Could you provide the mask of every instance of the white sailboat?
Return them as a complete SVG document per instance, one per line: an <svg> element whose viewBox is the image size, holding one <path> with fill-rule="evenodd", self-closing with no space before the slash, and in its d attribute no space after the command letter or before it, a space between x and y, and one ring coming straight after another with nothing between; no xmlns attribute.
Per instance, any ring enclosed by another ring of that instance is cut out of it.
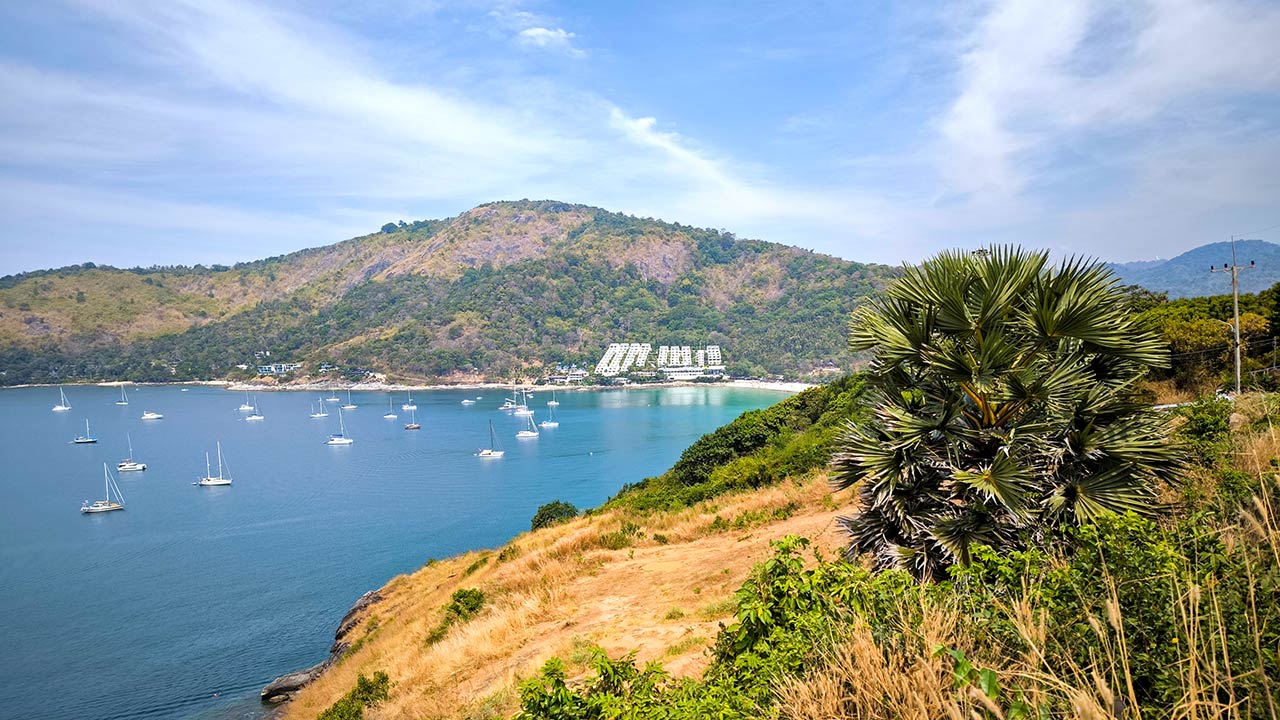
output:
<svg viewBox="0 0 1280 720"><path fill-rule="evenodd" d="M205 487L216 486L228 486L232 484L231 476L227 467L224 475L224 462L220 442L217 442L217 452L219 471L218 476L213 476L211 472L208 453L206 453L206 476L193 483L193 485Z"/></svg>
<svg viewBox="0 0 1280 720"><path fill-rule="evenodd" d="M513 385L513 393L512 397L504 399L504 403L498 409L509 412L515 410L518 406L516 398L519 391L517 387Z"/></svg>
<svg viewBox="0 0 1280 720"><path fill-rule="evenodd" d="M534 412L527 407L527 394L522 389L519 403L514 407L513 414L517 416L527 416L531 417Z"/></svg>
<svg viewBox="0 0 1280 720"><path fill-rule="evenodd" d="M421 426L416 419L416 410L411 410L411 422L404 425L404 430L420 430Z"/></svg>
<svg viewBox="0 0 1280 720"><path fill-rule="evenodd" d="M556 420L555 413L555 406L550 406L548 409L549 415L548 419L540 422L539 426L543 428L555 428L559 426L559 422Z"/></svg>
<svg viewBox="0 0 1280 720"><path fill-rule="evenodd" d="M238 408L239 411L246 412L254 410L254 405L250 403L249 393L247 390L245 393L245 400Z"/></svg>
<svg viewBox="0 0 1280 720"><path fill-rule="evenodd" d="M354 440L346 436L345 429L345 425L340 407L339 410L340 432L336 434L331 434L325 442L328 445L349 445L353 444Z"/></svg>
<svg viewBox="0 0 1280 720"><path fill-rule="evenodd" d="M84 435L76 437L72 442L76 444L92 444L98 442L97 438L92 436L89 429L89 422L87 418L85 419L86 430Z"/></svg>
<svg viewBox="0 0 1280 720"><path fill-rule="evenodd" d="M117 469L122 472L129 471L145 471L147 468L146 464L136 461L133 456L133 451L131 443L131 438L127 433L127 438L129 453L127 459L120 461L117 465Z"/></svg>
<svg viewBox="0 0 1280 720"><path fill-rule="evenodd" d="M163 414L153 411L144 411L141 417L142 420L156 420L161 419L165 416Z"/></svg>
<svg viewBox="0 0 1280 720"><path fill-rule="evenodd" d="M346 404L341 406L340 405L341 409L349 410L353 410L357 408L357 407L353 402L351 398L351 392L352 391L348 390L348 399Z"/></svg>
<svg viewBox="0 0 1280 720"><path fill-rule="evenodd" d="M129 402L125 386L121 384L121 399L116 401L115 400L115 404L121 406L127 406Z"/></svg>
<svg viewBox="0 0 1280 720"><path fill-rule="evenodd" d="M409 392L407 401L403 404L401 409L408 411L416 410L417 406L414 400L413 400L411 392Z"/></svg>
<svg viewBox="0 0 1280 720"><path fill-rule="evenodd" d="M52 411L57 412L71 411L72 407L67 399L64 391L62 387L59 388L60 396L59 404L52 407Z"/></svg>
<svg viewBox="0 0 1280 720"><path fill-rule="evenodd" d="M522 439L530 439L539 437L539 432L533 421L533 415L531 411L526 417L527 419L527 426L516 433L516 437Z"/></svg>
<svg viewBox="0 0 1280 720"><path fill-rule="evenodd" d="M481 458L501 458L506 452L500 449L497 440L497 438L492 421L489 421L489 447L480 449L474 455Z"/></svg>
<svg viewBox="0 0 1280 720"><path fill-rule="evenodd" d="M252 411L250 415L246 416L245 421L261 421L265 420L265 416L260 413L256 399L256 395L255 394L253 401Z"/></svg>
<svg viewBox="0 0 1280 720"><path fill-rule="evenodd" d="M468 406L476 404L476 400L468 398L461 400L461 405Z"/></svg>
<svg viewBox="0 0 1280 720"><path fill-rule="evenodd" d="M83 503L81 509L82 514L98 513L125 509L125 501L119 489L110 473L106 463L103 463L104 473L105 499L101 500L96 500L91 503L86 499ZM112 494L113 489L118 502L112 502Z"/></svg>
<svg viewBox="0 0 1280 720"><path fill-rule="evenodd" d="M553 396L552 400L548 401L547 404L550 407L555 407L560 405L559 401L556 398L555 391L553 388Z"/></svg>
<svg viewBox="0 0 1280 720"><path fill-rule="evenodd" d="M326 402L335 403L340 402L340 398L334 394L327 398L326 397Z"/></svg>
<svg viewBox="0 0 1280 720"><path fill-rule="evenodd" d="M310 416L311 418L316 419L327 417L329 416L324 406L324 400L320 399L318 403L312 405Z"/></svg>
<svg viewBox="0 0 1280 720"><path fill-rule="evenodd" d="M387 419L394 419L399 416L394 412L392 405L392 399L389 395L388 400L388 412L382 416ZM412 409L416 409L416 405L414 405Z"/></svg>

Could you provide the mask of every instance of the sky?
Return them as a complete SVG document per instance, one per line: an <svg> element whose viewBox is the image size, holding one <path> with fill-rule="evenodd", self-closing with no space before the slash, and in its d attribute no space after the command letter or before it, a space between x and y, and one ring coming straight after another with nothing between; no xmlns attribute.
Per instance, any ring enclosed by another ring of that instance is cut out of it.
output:
<svg viewBox="0 0 1280 720"><path fill-rule="evenodd" d="M1252 0L994 0L983 2L561 2L393 0L48 0L0 4L0 274L92 261L118 267L248 261L363 235L390 221L448 217L493 200L554 199L732 232L862 261L912 263L944 248L1013 243L1117 261L1165 257L1236 234L1280 242L1280 116L1280 2Z"/></svg>

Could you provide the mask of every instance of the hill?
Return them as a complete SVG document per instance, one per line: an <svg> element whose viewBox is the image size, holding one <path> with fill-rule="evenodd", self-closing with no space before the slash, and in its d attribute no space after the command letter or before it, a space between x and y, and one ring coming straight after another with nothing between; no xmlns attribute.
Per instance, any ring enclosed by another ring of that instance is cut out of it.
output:
<svg viewBox="0 0 1280 720"><path fill-rule="evenodd" d="M1230 293L1231 286L1229 276L1222 273L1216 274L1209 272L1211 266L1219 268L1231 262L1231 244L1227 241L1200 246L1168 260L1142 261L1109 265L1124 283L1141 286L1153 291L1168 293L1170 298L1210 296ZM1257 268L1239 274L1240 292L1258 293L1280 281L1280 245L1260 240L1236 241L1237 264L1247 265L1252 261L1257 263Z"/></svg>
<svg viewBox="0 0 1280 720"><path fill-rule="evenodd" d="M231 267L120 269L87 265L0 278L0 354L5 384L110 379L153 380L217 378L236 374L235 365L254 362L255 351L270 350L272 360L368 368L419 381L455 377L499 379L525 373L528 368L562 362L593 363L609 341L645 341L666 344L722 344L732 369L751 374L774 373L796 376L851 362L844 348L844 322L855 303L897 274L894 268L856 263L774 243L737 239L730 233L628 216L590 207L549 201L488 203L453 218L386 226L383 231L332 245Z"/></svg>

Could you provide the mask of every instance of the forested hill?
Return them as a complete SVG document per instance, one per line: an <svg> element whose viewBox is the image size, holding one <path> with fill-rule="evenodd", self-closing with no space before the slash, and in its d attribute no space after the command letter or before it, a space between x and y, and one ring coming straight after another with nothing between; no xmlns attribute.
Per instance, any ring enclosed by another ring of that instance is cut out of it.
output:
<svg viewBox="0 0 1280 720"><path fill-rule="evenodd" d="M1220 268L1231 262L1232 254L1230 242L1219 242L1197 247L1171 259L1115 264L1110 266L1125 284L1139 285L1153 291L1165 293L1171 298L1212 296L1231 292L1230 276L1223 273L1210 273L1210 267ZM1280 245L1260 240L1241 240L1236 242L1236 263L1247 267L1252 260L1257 265L1250 270L1239 274L1240 292L1258 293L1280 281Z"/></svg>
<svg viewBox="0 0 1280 720"><path fill-rule="evenodd" d="M364 367L409 380L454 377L505 379L557 362L594 363L608 342L632 341L665 344L721 344L732 370L802 376L832 365L848 367L844 325L854 304L898 273L894 268L856 263L773 243L736 239L731 233L627 216L591 207L546 201L486 204L451 219L385 225L380 232L328 246L231 267L120 269L87 265L0 278L0 381L5 384L113 379L144 381L229 377L260 350L270 350L272 361Z"/></svg>

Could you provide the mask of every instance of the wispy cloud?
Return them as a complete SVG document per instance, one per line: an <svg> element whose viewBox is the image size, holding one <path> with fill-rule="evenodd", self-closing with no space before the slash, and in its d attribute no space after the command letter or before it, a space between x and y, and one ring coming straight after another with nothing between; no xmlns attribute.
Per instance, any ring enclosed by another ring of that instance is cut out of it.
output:
<svg viewBox="0 0 1280 720"><path fill-rule="evenodd" d="M586 57L586 52L573 46L573 40L576 35L561 28L530 27L520 31L517 36L518 41L523 45L557 51L576 58Z"/></svg>

